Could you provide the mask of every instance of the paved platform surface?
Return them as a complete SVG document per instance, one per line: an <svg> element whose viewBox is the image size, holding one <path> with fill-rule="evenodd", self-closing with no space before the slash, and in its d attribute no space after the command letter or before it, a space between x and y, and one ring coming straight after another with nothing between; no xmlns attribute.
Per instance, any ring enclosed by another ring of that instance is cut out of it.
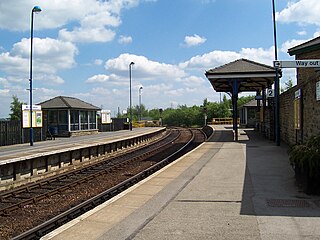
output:
<svg viewBox="0 0 320 240"><path fill-rule="evenodd" d="M143 135L157 131L162 127L146 127L144 128L135 128L131 131L127 130L116 131L112 132L100 132L96 134L66 138L56 138L55 140L51 140L39 142L34 142L34 145L31 147L29 143L23 144L19 144L7 146L0 146L0 165L5 163L9 161L13 161L16 159L32 157L34 155L36 155L54 151L62 151L69 148L79 148L95 144L113 142L122 139Z"/></svg>
<svg viewBox="0 0 320 240"><path fill-rule="evenodd" d="M215 133L212 139L164 169L126 191L122 194L74 220L41 239L135 239L139 240L162 239L260 239L320 239L320 197L304 195L295 185L294 174L288 162L287 149L284 145L278 147L272 142L268 141L252 130L240 130L239 142L232 142L233 135L229 126L215 126Z"/></svg>

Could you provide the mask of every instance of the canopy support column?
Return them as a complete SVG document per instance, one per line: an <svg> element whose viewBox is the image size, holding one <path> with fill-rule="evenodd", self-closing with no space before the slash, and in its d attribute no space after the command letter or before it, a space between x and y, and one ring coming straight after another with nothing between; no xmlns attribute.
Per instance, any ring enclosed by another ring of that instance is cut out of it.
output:
<svg viewBox="0 0 320 240"><path fill-rule="evenodd" d="M233 113L233 121L234 139L236 141L238 141L238 103L237 105L238 100L238 96L240 83L238 79L233 79L232 82L232 95Z"/></svg>

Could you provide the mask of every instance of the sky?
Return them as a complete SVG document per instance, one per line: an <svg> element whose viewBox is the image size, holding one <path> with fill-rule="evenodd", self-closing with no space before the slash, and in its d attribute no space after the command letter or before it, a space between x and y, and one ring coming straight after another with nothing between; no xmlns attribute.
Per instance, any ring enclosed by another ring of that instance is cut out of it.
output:
<svg viewBox="0 0 320 240"><path fill-rule="evenodd" d="M274 58L274 46L272 12L272 0L71 0L0 0L0 118L8 118L13 94L22 102L29 104L30 44L31 11L34 6L40 6L42 11L34 15L33 68L33 103L39 103L57 96L69 96L78 98L106 110L111 110L113 116L119 111L127 109L129 105L129 63L134 62L132 69L132 106L139 105L139 88L143 87L141 94L142 104L148 109L201 105L205 98L212 102L219 101L220 94L215 92L203 73L208 70L239 59L244 58L272 66ZM287 53L288 49L320 35L320 0L275 0L276 7L277 40L279 60L294 60ZM296 83L295 70L285 70L280 84L283 84L291 78Z"/></svg>

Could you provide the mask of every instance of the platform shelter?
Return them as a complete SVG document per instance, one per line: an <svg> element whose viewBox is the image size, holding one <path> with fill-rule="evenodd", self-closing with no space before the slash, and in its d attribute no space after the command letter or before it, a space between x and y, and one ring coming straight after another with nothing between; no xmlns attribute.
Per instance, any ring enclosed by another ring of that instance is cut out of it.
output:
<svg viewBox="0 0 320 240"><path fill-rule="evenodd" d="M266 89L270 89L275 80L276 76L276 69L273 67L246 59L239 59L229 63L206 71L205 75L210 82L216 92L223 92L227 93L232 97L233 111L233 128L235 132L235 141L238 141L238 127L237 123L238 113L238 109L237 102L239 93L244 92L255 92L258 97L262 102L262 111L260 114L260 120L263 124L261 125L265 126L266 93ZM258 108L261 105L260 100L258 100ZM270 122L274 122L274 118L270 118ZM272 125L273 123L269 124Z"/></svg>
<svg viewBox="0 0 320 240"><path fill-rule="evenodd" d="M100 108L76 98L72 97L59 96L41 103L40 103L43 113L45 126L50 134L58 136L66 136L81 135L98 132L97 117L97 111L101 110Z"/></svg>

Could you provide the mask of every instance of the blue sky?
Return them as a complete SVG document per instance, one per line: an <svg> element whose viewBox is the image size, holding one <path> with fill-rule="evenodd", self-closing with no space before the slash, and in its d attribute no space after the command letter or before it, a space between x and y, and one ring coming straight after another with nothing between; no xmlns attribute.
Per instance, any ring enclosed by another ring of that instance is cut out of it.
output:
<svg viewBox="0 0 320 240"><path fill-rule="evenodd" d="M215 93L209 82L204 75L205 71L240 58L245 58L265 64L271 65L274 58L272 13L272 0L266 0L99 0L57 0L53 1L39 0L16 0L8 1L0 0L0 117L8 117L13 94L21 101L29 103L29 67L30 45L30 18L32 6L39 5L43 11L35 16L34 23L33 102L38 103L59 95L76 97L115 113L119 107L121 111L129 106L129 63L135 62L132 71L132 89L133 105L138 105L138 89L143 85L142 102L148 109L174 107L181 105L201 105L205 97L210 101L219 101L219 93ZM276 0L279 60L291 60L287 53L287 49L318 36L320 32L320 0ZM295 71L284 71L282 83L291 78L295 81Z"/></svg>

